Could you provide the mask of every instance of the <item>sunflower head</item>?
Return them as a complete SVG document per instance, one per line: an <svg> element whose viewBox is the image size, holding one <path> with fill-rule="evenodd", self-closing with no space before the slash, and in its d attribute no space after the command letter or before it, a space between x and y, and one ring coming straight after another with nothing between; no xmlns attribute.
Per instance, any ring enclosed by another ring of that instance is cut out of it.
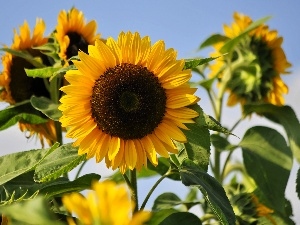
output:
<svg viewBox="0 0 300 225"><path fill-rule="evenodd" d="M230 73L230 78L226 85L226 86L230 93L228 101L228 106L233 106L239 102L243 105L249 103L256 103L261 102L270 103L276 105L283 105L284 101L283 94L287 94L288 88L284 83L280 75L288 73L287 70L291 65L287 60L284 52L281 46L283 38L278 36L277 30L270 30L268 26L263 24L256 28L243 38L239 42L231 53L224 57L224 61L218 61L211 66L212 73L211 76L218 74L220 74L220 80L225 73ZM224 25L224 35L231 39L236 37L239 35L253 22L251 18L242 14L234 13L234 22L230 25ZM212 56L219 55L219 49L225 44L221 42L214 46L217 51Z"/></svg>
<svg viewBox="0 0 300 225"><path fill-rule="evenodd" d="M23 58L11 54L7 52L2 57L3 70L0 76L0 87L2 87L0 95L0 100L8 103L12 105L30 99L31 95L48 97L50 96L45 86L44 80L40 78L31 78L26 75L24 68L33 69L36 67ZM11 49L20 51L23 50L28 52L34 57L38 58L46 65L51 65L47 57L38 50L32 48L37 47L45 44L48 39L44 37L45 25L44 21L41 19L37 19L32 35L28 24L25 20L24 24L20 28L20 32L14 31L14 35L13 44L11 45ZM52 128L52 123L47 124L35 125L25 124L20 122L20 128L24 131L28 131L30 135L37 134L41 138L45 137L48 143L52 143L55 139ZM49 128L52 130L47 130Z"/></svg>
<svg viewBox="0 0 300 225"><path fill-rule="evenodd" d="M93 183L92 188L93 191L87 194L87 198L78 193L74 193L63 196L62 200L65 207L70 213L74 213L82 224L94 224L117 225L141 225L145 223L150 217L150 212L142 211L135 213L131 218L132 211L134 207L134 202L131 201L130 194L129 190L127 189L125 185L118 185L112 181L106 181L102 182L97 182ZM76 224L73 220L69 219L69 224Z"/></svg>
<svg viewBox="0 0 300 225"><path fill-rule="evenodd" d="M172 49L165 49L164 41L159 41L152 45L148 36L141 38L138 33L121 32L117 41L109 37L105 43L97 39L95 44L88 47L89 55L83 52L79 52L80 61L73 61L78 70L68 71L65 78L71 84L60 89L67 94L62 97L60 109L63 114L60 120L63 127L68 127L67 136L76 139L74 145L79 147L79 154L87 154L88 158L95 156L98 163L105 158L108 167L115 169L119 167L122 173L129 169L140 168L147 163L147 157L153 165L157 165L157 153L162 156L169 157L169 153L178 153L173 141L186 142L187 140L180 128L187 129L184 123L194 123L193 118L198 117L198 113L186 107L197 102L199 98L194 95L195 89L189 87L187 83L191 76L191 70L183 70L184 60L176 60L176 52Z"/></svg>
<svg viewBox="0 0 300 225"><path fill-rule="evenodd" d="M88 44L94 44L96 38L99 38L100 36L98 33L96 36L96 30L97 26L96 21L93 20L87 23L86 23L83 12L76 9L77 8L73 8L67 12L67 11L63 10L59 13L58 18L58 23L56 27L56 31L55 36L59 44L60 48L59 56L64 60L66 60L72 57L77 55L79 50L88 53Z"/></svg>

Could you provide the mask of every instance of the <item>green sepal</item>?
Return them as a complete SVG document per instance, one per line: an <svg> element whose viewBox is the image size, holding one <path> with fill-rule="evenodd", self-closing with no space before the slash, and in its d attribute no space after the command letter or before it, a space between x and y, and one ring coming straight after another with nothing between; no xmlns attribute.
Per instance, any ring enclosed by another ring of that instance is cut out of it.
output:
<svg viewBox="0 0 300 225"><path fill-rule="evenodd" d="M300 161L300 140L299 136L300 132L300 124L298 119L293 109L289 106L278 106L271 104L263 103L261 104L250 104L244 105L244 109L243 113L245 116L250 115L253 113L256 113L260 115L264 116L268 119L274 122L282 125L286 132L289 141L289 145L292 151L294 156L297 160L299 163Z"/></svg>
<svg viewBox="0 0 300 225"><path fill-rule="evenodd" d="M237 36L232 39L228 40L222 47L219 51L224 54L232 51L234 48L240 41L242 39L250 32L267 21L272 17L268 16L260 19L253 22L242 32Z"/></svg>
<svg viewBox="0 0 300 225"><path fill-rule="evenodd" d="M202 193L205 199L209 205L211 209L219 220L221 224L226 225L230 225L235 224L235 214L223 187L216 179L208 174L200 167L190 160L186 158L186 160L182 162L182 165L180 169L180 174L182 179L182 183L187 186L197 187Z"/></svg>
<svg viewBox="0 0 300 225"><path fill-rule="evenodd" d="M60 146L59 148L58 148L53 152L46 157L35 169L34 180L37 182L44 182L53 180L70 171L86 159L86 155L78 155L78 149L77 147L73 147L71 143Z"/></svg>
<svg viewBox="0 0 300 225"><path fill-rule="evenodd" d="M207 47L211 46L220 42L225 42L229 40L230 38L227 37L223 35L219 34L214 34L210 36L200 44L199 49L199 50Z"/></svg>
<svg viewBox="0 0 300 225"><path fill-rule="evenodd" d="M183 69L192 69L197 67L198 66L205 64L218 58L220 57L208 57L210 58L205 58L189 59L185 59L185 64Z"/></svg>
<svg viewBox="0 0 300 225"><path fill-rule="evenodd" d="M28 52L24 50L15 50L8 48L0 48L0 51L4 51L9 53L15 56L20 57L24 59L30 63L37 68L41 68L46 66L43 65L42 59L39 57L34 57Z"/></svg>
<svg viewBox="0 0 300 225"><path fill-rule="evenodd" d="M0 130L4 130L14 125L19 122L27 123L32 124L37 124L46 123L48 120L42 113L33 108L29 101L30 100L27 100L22 102L8 107L0 111Z"/></svg>
<svg viewBox="0 0 300 225"><path fill-rule="evenodd" d="M45 97L40 97L32 96L30 100L31 105L37 110L44 114L45 115L49 118L55 121L58 121L62 115L61 111L58 108L59 104L56 104L54 103L49 99Z"/></svg>

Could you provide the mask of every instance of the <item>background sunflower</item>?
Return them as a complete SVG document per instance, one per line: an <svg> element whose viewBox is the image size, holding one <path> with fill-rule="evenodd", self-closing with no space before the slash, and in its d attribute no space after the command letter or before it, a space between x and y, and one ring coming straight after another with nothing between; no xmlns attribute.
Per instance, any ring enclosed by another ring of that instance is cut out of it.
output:
<svg viewBox="0 0 300 225"><path fill-rule="evenodd" d="M241 39L233 51L211 65L211 77L218 75L221 80L227 69L231 74L226 86L230 93L227 104L233 106L239 102L243 105L247 103L264 102L270 103L276 105L284 105L284 99L283 94L287 94L288 88L282 80L280 75L288 73L287 69L292 65L287 60L284 52L281 46L283 39L282 37L278 37L277 31L268 29L270 28L266 25L261 25L252 31L247 35ZM224 25L224 33L226 37L233 39L239 35L253 22L251 18L242 14L234 13L234 22L230 25ZM219 51L223 46L225 42L220 42L214 45L217 52L213 53L212 56L220 55Z"/></svg>
<svg viewBox="0 0 300 225"><path fill-rule="evenodd" d="M29 62L25 59L6 52L2 57L3 70L0 77L0 85L2 88L0 95L0 99L12 105L27 100L29 100L32 95L39 96L49 97L50 95L42 78L36 78L28 77L23 68L31 69L36 68L33 64ZM37 19L36 24L33 30L32 37L28 23L25 21L23 25L20 28L20 33L14 32L13 42L11 46L11 50L21 51L25 51L33 57L38 58L41 63L45 65L51 65L46 55L42 54L39 50L33 48L43 45L48 41L48 37L44 37L45 25L44 21L41 19ZM55 142L56 138L54 126L54 121L49 120L49 122L40 124L30 124L20 121L19 124L21 131L28 132L29 137L35 135L37 135L43 146L45 138L49 145L51 145Z"/></svg>
<svg viewBox="0 0 300 225"><path fill-rule="evenodd" d="M64 60L66 60L72 57L77 55L79 50L88 53L88 44L94 44L96 38L100 38L100 34L96 34L97 25L95 20L90 21L86 24L83 12L73 7L71 10L67 11L63 10L59 12L58 19L58 23L56 27L56 31L55 36L59 44L60 48L59 56Z"/></svg>

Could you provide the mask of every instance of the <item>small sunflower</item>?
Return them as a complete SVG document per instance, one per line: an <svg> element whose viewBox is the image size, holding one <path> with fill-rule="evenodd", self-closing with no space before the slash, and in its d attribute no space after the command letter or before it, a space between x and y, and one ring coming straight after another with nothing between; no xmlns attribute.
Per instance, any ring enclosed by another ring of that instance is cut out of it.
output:
<svg viewBox="0 0 300 225"><path fill-rule="evenodd" d="M101 36L99 34L95 35L97 26L96 21L93 20L86 24L84 14L80 11L75 8L73 8L67 12L64 10L61 11L58 16L58 23L56 27L56 31L55 36L58 42L60 47L60 51L59 55L64 61L78 54L78 50L88 53L88 44L94 44L96 38L98 38Z"/></svg>
<svg viewBox="0 0 300 225"><path fill-rule="evenodd" d="M134 207L134 204L131 200L129 191L125 185L118 185L112 181L105 181L103 182L97 182L93 183L92 188L93 192L89 192L86 197L86 198L77 192L66 195L63 196L62 200L65 207L70 213L75 214L80 222L79 224L88 225L96 224L115 225L141 225L145 223L150 217L150 212L142 211L135 213L131 218L132 211ZM68 218L69 225L76 225L72 218Z"/></svg>
<svg viewBox="0 0 300 225"><path fill-rule="evenodd" d="M30 99L31 95L49 97L49 93L46 88L43 79L39 78L31 78L26 75L24 68L32 69L36 67L24 59L6 52L2 57L3 70L0 76L0 85L2 88L0 95L0 100L4 101L12 105ZM40 46L46 43L48 39L43 36L45 29L45 22L41 19L37 19L35 28L31 37L30 30L28 23L25 20L24 24L20 28L20 35L15 30L13 42L11 49L16 50L25 50L35 57L39 57L45 65L50 65L48 58L39 51L31 47L35 47ZM53 120L48 122L49 123L36 125L27 124L20 122L19 124L21 131L27 131L31 134L37 134L43 144L44 137L50 145L55 139L54 124Z"/></svg>
<svg viewBox="0 0 300 225"><path fill-rule="evenodd" d="M95 156L98 163L105 158L108 167L115 169L119 167L123 174L127 168L138 169L147 164L147 157L153 165L157 165L157 153L164 157L169 157L169 153L178 153L173 141L186 142L187 140L180 128L187 129L184 123L194 123L193 119L199 114L187 107L199 101L198 97L194 96L196 89L190 88L187 83L191 76L191 70L183 70L185 60L176 60L176 51L169 49L165 50L165 45L163 41L158 41L152 47L149 36L142 37L137 33L125 33L121 32L116 42L113 38L108 38L106 44L97 38L95 46L89 46L89 55L79 51L80 61L73 61L78 70L69 70L64 78L71 84L60 89L67 94L62 97L60 109L63 114L60 120L63 127L69 127L66 137L75 138L74 146L79 146L79 154L87 154L88 159Z"/></svg>
<svg viewBox="0 0 300 225"><path fill-rule="evenodd" d="M242 61L243 65L232 71L231 80L227 83L227 87L230 92L228 103L229 106L233 106L239 102L243 105L247 103L264 102L276 105L284 105L284 99L283 94L288 94L288 88L279 75L288 73L287 70L291 65L287 60L284 52L281 46L283 38L278 36L277 31L268 29L270 28L266 25L260 25L241 40L232 54L230 59L226 58L223 62L219 60L211 66L212 76L219 73L227 67L226 60L233 64L239 61ZM231 26L224 25L224 35L231 39L236 37L240 34L253 22L251 18L242 14L234 13L234 21ZM211 55L213 56L220 55L219 50L225 43L220 42L214 46L217 51Z"/></svg>

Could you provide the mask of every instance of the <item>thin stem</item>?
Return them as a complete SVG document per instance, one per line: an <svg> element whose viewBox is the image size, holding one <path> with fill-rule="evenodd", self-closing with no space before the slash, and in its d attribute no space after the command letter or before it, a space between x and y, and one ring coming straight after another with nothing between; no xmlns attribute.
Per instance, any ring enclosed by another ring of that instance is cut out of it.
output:
<svg viewBox="0 0 300 225"><path fill-rule="evenodd" d="M138 210L138 195L137 182L136 169L132 169L134 170L130 170L130 179L131 187L133 194L132 192L132 197L135 203L135 207L134 212L137 212Z"/></svg>
<svg viewBox="0 0 300 225"><path fill-rule="evenodd" d="M126 174L122 174L123 177L126 183L131 190L132 188L132 186L130 181L127 175Z"/></svg>
<svg viewBox="0 0 300 225"><path fill-rule="evenodd" d="M77 172L75 178L76 180L78 178L80 173L82 170L84 166L87 162L87 160L83 162Z"/></svg>
<svg viewBox="0 0 300 225"><path fill-rule="evenodd" d="M173 173L169 170L168 172L159 178L153 186L148 193L141 206L140 210L143 210L145 207L150 197L156 188L161 182L162 180L171 174Z"/></svg>
<svg viewBox="0 0 300 225"><path fill-rule="evenodd" d="M224 163L222 173L221 171L221 176L220 177L222 181L225 177L224 178L225 174L225 170L228 163L230 159L233 152L234 151L230 151L226 158L225 162Z"/></svg>

